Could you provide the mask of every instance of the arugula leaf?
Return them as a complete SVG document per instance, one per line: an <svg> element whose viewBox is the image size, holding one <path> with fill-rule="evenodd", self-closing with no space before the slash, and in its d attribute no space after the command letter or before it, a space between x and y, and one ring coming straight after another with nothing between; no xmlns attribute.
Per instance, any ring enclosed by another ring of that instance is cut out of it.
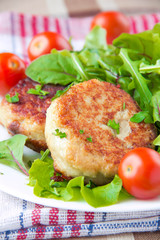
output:
<svg viewBox="0 0 160 240"><path fill-rule="evenodd" d="M157 93L153 95L152 100L153 112L153 116L154 122L159 121L160 123L160 91L157 91L159 92L155 92Z"/></svg>
<svg viewBox="0 0 160 240"><path fill-rule="evenodd" d="M148 64L147 64L143 62L140 64L139 71L142 73L153 73L154 72L160 74L160 59L159 59L155 62L157 63L153 65L152 63L152 65Z"/></svg>
<svg viewBox="0 0 160 240"><path fill-rule="evenodd" d="M55 129L55 133L52 133L56 136L59 136L61 138L66 138L67 136L65 132L60 132L59 129Z"/></svg>
<svg viewBox="0 0 160 240"><path fill-rule="evenodd" d="M71 57L73 62L74 69L75 68L81 77L82 80L81 81L89 80L89 79L86 72L85 71L83 66L81 62L76 53L71 53Z"/></svg>
<svg viewBox="0 0 160 240"><path fill-rule="evenodd" d="M13 168L20 170L27 175L28 175L28 171L23 161L23 150L27 137L23 135L17 134L11 138L0 142L0 163L6 164L7 165Z"/></svg>
<svg viewBox="0 0 160 240"><path fill-rule="evenodd" d="M111 128L116 130L117 134L119 134L119 130L120 126L119 123L116 123L115 120L109 120L107 124L107 126L111 127Z"/></svg>
<svg viewBox="0 0 160 240"><path fill-rule="evenodd" d="M72 87L74 83L72 83L69 85L64 89L62 90L57 90L56 94L54 96L51 100L52 101L66 93L71 87L71 85Z"/></svg>
<svg viewBox="0 0 160 240"><path fill-rule="evenodd" d="M145 123L153 123L153 121L149 112L145 111L141 111L137 113L133 115L134 116L130 118L131 123L132 122L139 123L143 121L143 119Z"/></svg>
<svg viewBox="0 0 160 240"><path fill-rule="evenodd" d="M10 94L6 94L6 96L5 97L8 102L13 103L19 102L19 96L18 98L19 94L19 93L16 92L14 96L11 97Z"/></svg>
<svg viewBox="0 0 160 240"><path fill-rule="evenodd" d="M133 61L129 58L127 50L122 48L120 51L119 55L122 59L124 63L123 68L124 69L130 73L133 78L133 83L135 87L139 93L141 97L140 99L140 103L139 103L142 110L148 109L149 105L150 106L152 95L146 83L146 81L144 77L140 74L138 68L139 70L139 61Z"/></svg>
<svg viewBox="0 0 160 240"><path fill-rule="evenodd" d="M43 85L36 85L34 90L34 88L29 89L27 92L29 94L37 95L42 96L47 96L45 95L49 94L49 92L42 90Z"/></svg>

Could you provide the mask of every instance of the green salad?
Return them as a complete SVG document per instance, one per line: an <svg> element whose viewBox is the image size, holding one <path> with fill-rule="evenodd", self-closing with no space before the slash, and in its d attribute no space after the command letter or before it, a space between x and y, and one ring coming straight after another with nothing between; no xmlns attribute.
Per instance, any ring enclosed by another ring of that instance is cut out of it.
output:
<svg viewBox="0 0 160 240"><path fill-rule="evenodd" d="M101 81L106 81L119 86L133 97L140 107L141 111L133 116L130 121L138 123L143 121L146 123L153 123L157 129L157 137L153 142L156 151L160 152L160 57L160 24L156 24L153 29L137 34L131 35L125 33L113 41L113 45L106 45L106 31L97 26L87 35L83 49L80 51L70 51L66 50L60 51L53 49L51 53L40 57L31 63L26 70L26 75L33 80L40 84L37 89L32 89L31 94L36 94L43 98L47 93L42 90L43 85L48 84L59 84L67 87L63 90L58 90L52 101L56 98L64 94L72 85L95 78ZM84 176L76 177L70 180L58 181L58 173L57 178L53 178L54 174L53 161L49 156L49 149L41 153L41 157L28 164L23 162L23 150L27 137L19 134L7 140L0 142L0 163L6 164L22 171L29 176L29 185L33 187L34 194L40 197L68 201L85 201L93 207L100 207L107 206L131 197L122 187L122 181L118 175L115 175L114 179L108 184L101 186L96 186L91 181L85 185Z"/></svg>

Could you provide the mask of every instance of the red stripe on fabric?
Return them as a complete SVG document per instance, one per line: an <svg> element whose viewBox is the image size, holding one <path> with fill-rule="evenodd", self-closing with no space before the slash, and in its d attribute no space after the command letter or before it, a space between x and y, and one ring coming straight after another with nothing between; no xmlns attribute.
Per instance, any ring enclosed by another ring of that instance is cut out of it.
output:
<svg viewBox="0 0 160 240"><path fill-rule="evenodd" d="M47 17L44 17L43 19L44 27L44 31L49 31L49 21Z"/></svg>
<svg viewBox="0 0 160 240"><path fill-rule="evenodd" d="M81 224L76 224L72 226L71 233L71 237L76 237L80 236Z"/></svg>
<svg viewBox="0 0 160 240"><path fill-rule="evenodd" d="M20 229L22 230L18 230L17 238L15 239L20 240L28 238L27 237L27 229Z"/></svg>
<svg viewBox="0 0 160 240"><path fill-rule="evenodd" d="M76 224L77 212L73 210L68 210L67 213L67 224Z"/></svg>
<svg viewBox="0 0 160 240"><path fill-rule="evenodd" d="M94 219L94 212L85 212L85 223L92 223Z"/></svg>
<svg viewBox="0 0 160 240"><path fill-rule="evenodd" d="M147 30L148 30L148 23L147 19L145 15L142 15L143 22L144 26L144 31Z"/></svg>
<svg viewBox="0 0 160 240"><path fill-rule="evenodd" d="M55 20L56 32L60 34L61 34L60 23L59 25L59 20L56 18Z"/></svg>
<svg viewBox="0 0 160 240"><path fill-rule="evenodd" d="M153 17L155 24L159 22L159 19L157 15L155 14L151 14L152 18Z"/></svg>
<svg viewBox="0 0 160 240"><path fill-rule="evenodd" d="M56 208L52 208L49 212L49 225L57 225L59 220L59 214L58 216L59 211L60 210Z"/></svg>
<svg viewBox="0 0 160 240"><path fill-rule="evenodd" d="M52 235L52 238L59 238L57 239L62 238L63 228L62 226L57 226L53 228L55 229L52 231L54 231Z"/></svg>
<svg viewBox="0 0 160 240"><path fill-rule="evenodd" d="M24 18L24 14L21 14L19 15L20 19L20 26L21 36L24 37L25 37L25 31Z"/></svg>
<svg viewBox="0 0 160 240"><path fill-rule="evenodd" d="M41 215L41 209L37 208L39 209L34 209L32 212L32 218L31 216L32 220L32 225L35 225L40 224L40 220L41 216L40 213Z"/></svg>
<svg viewBox="0 0 160 240"><path fill-rule="evenodd" d="M26 36L25 32L25 28L24 15L22 14L19 15L20 27L20 33L22 41L22 55L24 56L24 61L27 61L27 59L25 59L26 57L26 51L27 53L26 45L25 36Z"/></svg>
<svg viewBox="0 0 160 240"><path fill-rule="evenodd" d="M33 36L37 34L37 20L36 16L32 16L31 23L32 30L32 34Z"/></svg>
<svg viewBox="0 0 160 240"><path fill-rule="evenodd" d="M38 226L36 230L35 240L36 239L46 239L44 238L45 236L46 228L42 226Z"/></svg>
<svg viewBox="0 0 160 240"><path fill-rule="evenodd" d="M130 17L131 23L132 33L137 33L136 27L136 23L133 17Z"/></svg>
<svg viewBox="0 0 160 240"><path fill-rule="evenodd" d="M36 204L35 203L35 208L44 208L44 205Z"/></svg>
<svg viewBox="0 0 160 240"><path fill-rule="evenodd" d="M67 224L72 225L73 225L71 231L71 237L75 237L80 235L81 226L80 224L76 224L77 216L77 211L72 210L68 210L67 213Z"/></svg>

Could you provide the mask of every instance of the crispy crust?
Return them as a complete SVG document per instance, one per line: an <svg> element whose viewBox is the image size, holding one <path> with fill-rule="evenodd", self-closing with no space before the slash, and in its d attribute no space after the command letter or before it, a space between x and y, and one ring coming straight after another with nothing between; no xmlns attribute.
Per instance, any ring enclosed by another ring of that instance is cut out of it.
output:
<svg viewBox="0 0 160 240"><path fill-rule="evenodd" d="M15 103L8 103L4 97L2 101L0 107L0 120L1 124L5 126L10 134L14 135L15 134L23 134L29 137L28 141L27 141L26 145L33 149L37 151L44 150L48 147L45 140L44 131L46 116L46 111L49 106L51 102L51 98L55 95L56 91L60 89L64 89L64 86L46 85L42 89L49 92L49 94L45 96L41 100L38 95L27 94L27 92L30 88L34 88L37 83L28 78L27 79L22 80L15 86L9 91L10 96L14 96L16 92L19 93L19 102Z"/></svg>
<svg viewBox="0 0 160 240"><path fill-rule="evenodd" d="M64 95L52 102L52 103L47 112L46 129L45 133L47 143L53 157L55 169L64 175L69 176L73 176L83 175L95 178L100 175L110 178L117 172L121 158L131 149L138 147L151 147L151 144L156 135L156 133L153 125L143 123L133 123L129 121L134 114L140 111L139 107L129 94L110 83L98 81L94 79L74 86ZM120 134L118 135L114 130L107 126L108 121L115 119L120 125ZM56 128L67 134L67 139L61 139L53 134L53 133ZM92 143L87 140L88 136L92 136ZM124 111L123 109L123 105L124 101L126 106ZM80 134L79 130L83 129L84 133ZM104 183L104 178L101 182Z"/></svg>

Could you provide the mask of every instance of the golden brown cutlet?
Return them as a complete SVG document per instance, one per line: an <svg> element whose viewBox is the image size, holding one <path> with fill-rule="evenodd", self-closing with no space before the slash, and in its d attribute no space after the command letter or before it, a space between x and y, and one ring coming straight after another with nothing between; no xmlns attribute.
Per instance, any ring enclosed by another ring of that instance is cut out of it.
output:
<svg viewBox="0 0 160 240"><path fill-rule="evenodd" d="M140 110L137 104L128 93L112 84L94 79L73 86L62 96L53 101L47 111L46 124L45 131L46 141L54 161L54 166L57 171L68 177L85 176L92 179L97 184L104 184L108 178L113 177L117 172L119 164L123 156L129 151L134 148L141 147L151 147L152 142L156 136L156 132L153 124L147 124L143 122L139 123L134 123L129 120L134 114L139 112ZM108 126L109 120L114 120L119 126L119 133L114 129L112 127ZM59 132L67 134L65 138L60 138L56 133L56 128Z"/></svg>
<svg viewBox="0 0 160 240"><path fill-rule="evenodd" d="M35 82L28 78L19 81L19 83L10 90L9 93L11 97L15 95L15 93L19 93L19 102L15 103L9 103L4 97L0 105L0 121L3 126L7 129L9 133L13 135L16 134L23 134L28 136L27 146L37 151L44 150L47 148L44 133L45 124L46 116L46 111L51 103L52 98L58 90L64 89L64 86L54 85L44 85L43 90L49 92L42 100L38 95L28 94L27 91L35 87L38 83Z"/></svg>

